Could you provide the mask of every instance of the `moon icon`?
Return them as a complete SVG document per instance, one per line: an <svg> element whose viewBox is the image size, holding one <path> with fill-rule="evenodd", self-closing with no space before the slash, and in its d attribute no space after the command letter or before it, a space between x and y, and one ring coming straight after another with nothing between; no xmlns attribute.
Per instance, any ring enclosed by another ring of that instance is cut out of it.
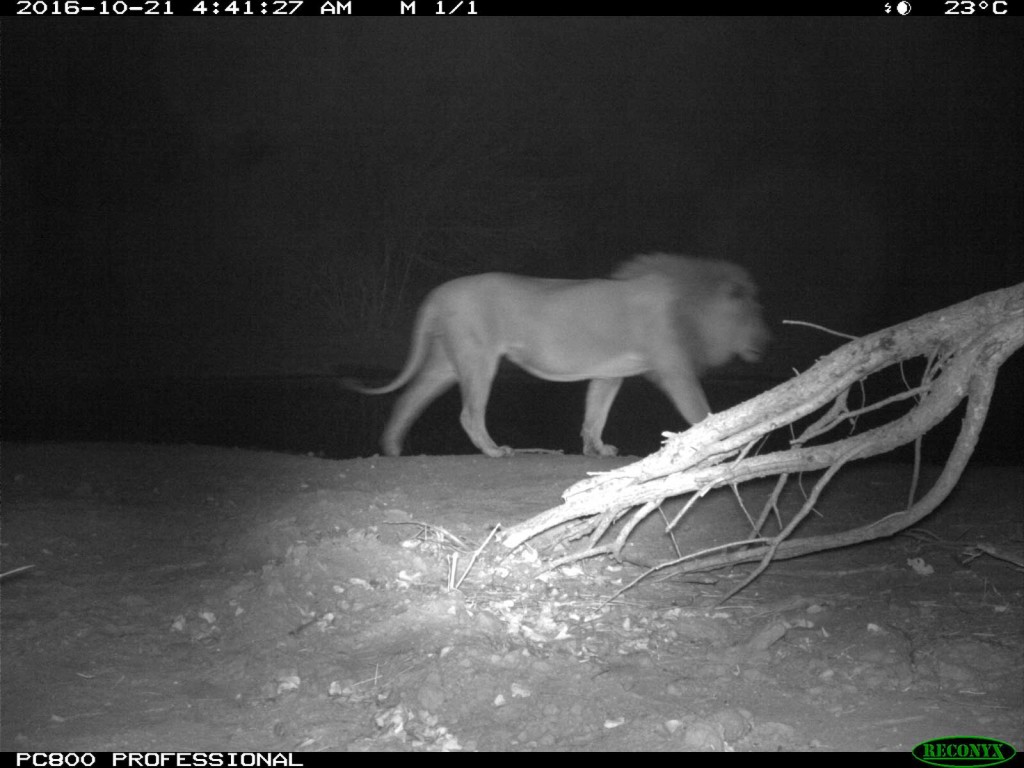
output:
<svg viewBox="0 0 1024 768"><path fill-rule="evenodd" d="M897 12L901 15L905 16L910 14L912 9L910 3L905 0L901 0L896 6Z"/></svg>

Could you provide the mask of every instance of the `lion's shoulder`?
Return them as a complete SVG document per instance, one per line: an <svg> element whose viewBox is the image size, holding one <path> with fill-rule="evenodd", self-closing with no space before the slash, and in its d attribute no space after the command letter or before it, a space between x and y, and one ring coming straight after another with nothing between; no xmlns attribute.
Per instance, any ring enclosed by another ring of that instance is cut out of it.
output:
<svg viewBox="0 0 1024 768"><path fill-rule="evenodd" d="M736 283L753 290L754 283L748 272L742 267L724 260L694 257L662 253L640 254L620 264L610 277L617 280L630 281L654 277L670 285L679 296L712 297L716 287L726 283Z"/></svg>

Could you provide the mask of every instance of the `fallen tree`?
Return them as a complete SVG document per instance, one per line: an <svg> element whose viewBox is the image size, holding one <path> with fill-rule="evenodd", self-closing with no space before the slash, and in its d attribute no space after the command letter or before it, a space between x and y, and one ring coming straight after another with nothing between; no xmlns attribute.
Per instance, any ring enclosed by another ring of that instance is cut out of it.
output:
<svg viewBox="0 0 1024 768"><path fill-rule="evenodd" d="M1024 344L1024 288L1023 284L995 291L855 340L824 357L805 373L732 409L711 416L682 433L667 433L663 449L633 464L591 476L563 492L563 503L507 530L502 543L512 549L543 534L547 543L566 543L587 537L589 543L573 553L550 562L551 568L603 554L621 559L621 552L633 530L667 498L691 494L681 510L667 525L668 533L709 490L777 475L775 487L756 519L751 518L751 537L661 563L647 573L670 567L689 572L748 562L761 563L730 596L754 579L774 558L785 559L889 536L917 523L935 509L954 488L974 449L986 416L998 371L1005 359ZM966 398L967 406L960 432L938 478L927 492L917 498L918 463L907 502L873 523L834 534L790 539L793 532L813 509L823 489L847 462L881 454L918 440L946 417ZM895 395L873 403L850 407L850 392L872 374L920 356L927 360L920 380ZM765 524L773 513L782 521L778 502L791 474L825 470L797 511L775 536L764 535ZM754 448L770 433L828 407L826 411L792 438L786 450L754 456ZM896 419L858 434L849 434L853 422L862 415L902 402L909 408ZM623 525L610 537L610 528L622 519ZM844 424L849 436L834 438Z"/></svg>

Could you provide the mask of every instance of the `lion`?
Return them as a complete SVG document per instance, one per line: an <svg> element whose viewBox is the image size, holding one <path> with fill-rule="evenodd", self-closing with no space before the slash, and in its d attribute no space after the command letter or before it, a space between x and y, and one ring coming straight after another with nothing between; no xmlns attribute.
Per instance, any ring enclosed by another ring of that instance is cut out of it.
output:
<svg viewBox="0 0 1024 768"><path fill-rule="evenodd" d="M621 265L609 279L574 280L527 277L503 273L489 273L455 279L436 287L420 306L414 325L411 348L403 370L390 384L372 389L348 380L348 387L370 395L386 394L409 384L396 403L380 440L386 455L400 456L404 436L423 410L453 384L459 383L462 397L461 424L473 444L488 457L504 457L513 453L512 447L496 445L485 425L485 411L499 360L504 357L539 378L552 381L590 380L581 432L584 455L615 456L618 449L600 438L613 402L625 377L643 374L659 386L690 425L702 421L711 411L698 377L736 357L751 363L761 360L770 340L753 281L745 269L726 261L660 254L639 255Z"/></svg>

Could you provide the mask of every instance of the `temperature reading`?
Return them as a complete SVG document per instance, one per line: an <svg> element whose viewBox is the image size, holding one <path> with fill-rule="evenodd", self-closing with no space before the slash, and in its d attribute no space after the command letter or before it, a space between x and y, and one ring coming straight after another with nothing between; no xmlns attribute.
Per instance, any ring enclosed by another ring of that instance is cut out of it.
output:
<svg viewBox="0 0 1024 768"><path fill-rule="evenodd" d="M1008 13L1008 0L991 0L993 1L983 0L946 0L945 5L949 8L945 11L945 15L974 15L975 13L988 11L990 8L993 15L1004 15Z"/></svg>

